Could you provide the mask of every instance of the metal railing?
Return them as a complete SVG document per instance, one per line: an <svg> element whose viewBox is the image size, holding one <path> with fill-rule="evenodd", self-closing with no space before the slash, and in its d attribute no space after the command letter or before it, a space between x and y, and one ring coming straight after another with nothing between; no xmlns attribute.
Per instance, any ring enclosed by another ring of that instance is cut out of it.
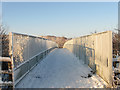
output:
<svg viewBox="0 0 120 90"><path fill-rule="evenodd" d="M78 57L79 59L85 61L83 62L92 68L92 69L96 71L96 73L100 75L107 83L109 83L110 86L112 86L112 31L105 31L107 32L98 33L90 35L80 37L72 39L73 40L68 41L64 44L64 48L66 48L71 51L74 55Z"/></svg>
<svg viewBox="0 0 120 90"><path fill-rule="evenodd" d="M28 35L16 33L9 33L9 55L10 55L13 62L13 78L15 87L30 70L40 61L52 50L58 46L56 43L46 39L40 37Z"/></svg>

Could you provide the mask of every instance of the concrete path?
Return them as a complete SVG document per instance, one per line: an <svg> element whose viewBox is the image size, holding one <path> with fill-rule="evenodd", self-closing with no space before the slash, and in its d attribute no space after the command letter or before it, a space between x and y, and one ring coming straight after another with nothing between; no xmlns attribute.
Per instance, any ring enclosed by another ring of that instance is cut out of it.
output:
<svg viewBox="0 0 120 90"><path fill-rule="evenodd" d="M104 87L105 83L106 84L99 76L90 74L92 73L90 72L92 71L87 65L83 64L82 60L80 60L77 58L70 52L66 49L55 49L43 60L27 75L26 76L17 86L17 88L90 88L94 87L95 88L99 88ZM91 77L88 77L88 74L92 75Z"/></svg>

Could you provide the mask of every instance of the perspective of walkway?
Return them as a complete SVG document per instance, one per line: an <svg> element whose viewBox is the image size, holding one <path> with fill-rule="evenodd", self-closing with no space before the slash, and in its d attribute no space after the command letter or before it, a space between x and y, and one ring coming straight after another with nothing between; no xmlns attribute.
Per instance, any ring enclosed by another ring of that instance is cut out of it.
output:
<svg viewBox="0 0 120 90"><path fill-rule="evenodd" d="M72 54L69 50L65 49L56 49L52 51L51 51L46 58L41 61L41 62L37 64L37 66L32 69L20 82L16 87L17 88L101 88L107 85L105 81L97 75L92 73L92 69L91 69L80 60Z"/></svg>

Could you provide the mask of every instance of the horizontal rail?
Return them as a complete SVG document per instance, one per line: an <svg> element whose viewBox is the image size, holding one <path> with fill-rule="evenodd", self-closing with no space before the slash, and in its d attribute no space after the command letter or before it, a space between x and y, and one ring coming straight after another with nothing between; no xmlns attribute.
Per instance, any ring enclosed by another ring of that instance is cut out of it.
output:
<svg viewBox="0 0 120 90"><path fill-rule="evenodd" d="M14 68L14 70L18 69L19 67L21 67L22 65L30 61L32 59L40 54L43 53L46 51L49 50L49 49L45 50L35 55L29 59L22 63L16 67ZM57 47L56 47L57 48ZM51 48L50 49L51 49Z"/></svg>
<svg viewBox="0 0 120 90"><path fill-rule="evenodd" d="M15 78L15 81L14 84L16 86L38 64L39 61L41 61L43 58L46 57L47 54L50 52L51 50L55 49L56 47L54 47L44 51L45 51L41 52L40 53L34 56L28 60L21 64L18 67L14 68L14 73L16 74L16 77L14 77ZM21 75L21 76L17 77L17 75L21 74L21 72L18 73L19 70L21 70L23 67L27 67L28 68L25 73L23 73L23 75ZM42 55L42 58L40 59L39 57L37 61L36 57L38 57L39 56ZM36 63L34 65L32 65L32 67L30 67L31 66L31 61L32 63ZM18 74L15 73L16 71ZM32 61L34 59L34 61ZM35 59L34 58L35 58Z"/></svg>
<svg viewBox="0 0 120 90"><path fill-rule="evenodd" d="M76 56L81 60L83 60L83 62L89 66L94 70L95 70L97 74L101 77L108 83L111 88L112 84L112 31L107 31L105 32L97 33L95 34L87 35L72 39L68 41L64 44L64 48L67 48L68 49Z"/></svg>
<svg viewBox="0 0 120 90"><path fill-rule="evenodd" d="M26 75L38 62L39 61L40 61L53 49L59 46L54 42L44 38L38 36L34 36L30 35L17 33L11 32L9 34L9 56L11 57L13 69L13 78L14 88L15 86L16 85L21 81L24 76L26 76Z"/></svg>

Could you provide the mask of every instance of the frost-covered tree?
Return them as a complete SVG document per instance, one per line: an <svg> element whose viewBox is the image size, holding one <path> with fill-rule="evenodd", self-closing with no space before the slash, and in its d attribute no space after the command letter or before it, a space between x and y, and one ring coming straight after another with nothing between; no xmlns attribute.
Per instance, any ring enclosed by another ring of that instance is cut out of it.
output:
<svg viewBox="0 0 120 90"><path fill-rule="evenodd" d="M117 55L117 53L120 53L120 37L118 33L113 32L113 53Z"/></svg>
<svg viewBox="0 0 120 90"><path fill-rule="evenodd" d="M0 50L2 50L2 56L4 57L9 56L9 51L8 53L9 47L9 42L7 32L7 28L5 26L1 25L0 26L0 43L2 47L0 47L1 49Z"/></svg>

